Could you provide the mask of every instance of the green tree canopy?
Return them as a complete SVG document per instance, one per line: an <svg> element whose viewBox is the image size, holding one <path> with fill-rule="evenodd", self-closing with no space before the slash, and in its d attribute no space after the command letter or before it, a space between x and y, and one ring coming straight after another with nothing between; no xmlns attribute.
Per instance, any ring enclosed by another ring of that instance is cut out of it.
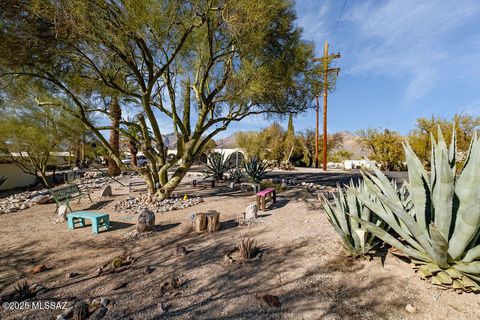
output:
<svg viewBox="0 0 480 320"><path fill-rule="evenodd" d="M298 113L309 107L312 99L313 83L319 81L317 69L312 63L313 45L301 40L301 30L295 26L295 15L292 2L285 0L260 1L252 0L226 0L212 1L190 0L141 0L110 1L100 0L21 1L10 0L0 15L2 25L0 29L0 79L2 85L12 85L20 76L39 80L55 99L41 101L42 105L50 105L63 108L82 121L98 138L114 160L120 165L119 156L102 134L112 126L97 126L89 120L90 113L108 115L108 108L101 104L103 97L114 95L120 97L122 106L138 114L138 123L122 120L119 130L128 135L123 126L138 126L142 133L135 143L151 162L143 174L149 184L149 190L162 198L168 197L181 180L197 155L216 134L224 130L234 121L239 121L252 114L275 114ZM178 140L176 157L167 161L160 122L169 120ZM180 160L180 164L170 177L166 172ZM183 97L178 93L183 83L185 87Z"/></svg>

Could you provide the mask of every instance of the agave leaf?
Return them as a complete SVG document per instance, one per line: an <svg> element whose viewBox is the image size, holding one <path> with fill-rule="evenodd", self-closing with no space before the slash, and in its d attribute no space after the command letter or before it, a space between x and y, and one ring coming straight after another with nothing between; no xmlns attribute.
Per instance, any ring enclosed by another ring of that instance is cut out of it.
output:
<svg viewBox="0 0 480 320"><path fill-rule="evenodd" d="M358 206L357 199L355 195L352 190L353 190L353 187L351 187L347 190L346 195L346 197L348 209L348 211L350 215L358 217L359 216L358 211ZM351 232L352 236L356 248L360 248L364 249L364 240L360 239L357 233L355 232ZM350 230L357 231L355 230L359 229L359 225L357 221L350 219Z"/></svg>
<svg viewBox="0 0 480 320"><path fill-rule="evenodd" d="M449 239L449 232L452 219L452 206L454 190L454 177L449 163L447 149L440 128L438 130L438 146L434 154L435 160L434 166L432 166L432 171L435 171L436 180L434 186L432 186L432 202L434 206L435 224L438 229L442 234L445 239Z"/></svg>
<svg viewBox="0 0 480 320"><path fill-rule="evenodd" d="M405 153L408 170L409 183L407 186L409 192L414 206L416 219L420 227L426 231L426 228L429 222L428 220L431 216L431 205L429 202L430 187L428 183L428 177L426 172L424 169L422 164L411 148L411 146L407 143L403 145Z"/></svg>
<svg viewBox="0 0 480 320"><path fill-rule="evenodd" d="M366 234L367 232L364 230L362 230L358 228L356 229L352 229L354 230L354 234L358 237L360 246L361 246L362 252L364 253L368 252L365 250L366 238L365 240ZM352 220L354 221L353 218ZM357 223L358 225L358 222Z"/></svg>
<svg viewBox="0 0 480 320"><path fill-rule="evenodd" d="M398 224L396 219L393 215L388 213L383 206L376 202L374 202L364 195L362 194L357 194L358 199L364 204L368 207L387 223L390 227L417 250L422 252L425 250L417 241L413 239L407 231L399 224ZM378 193L377 196L381 196Z"/></svg>
<svg viewBox="0 0 480 320"><path fill-rule="evenodd" d="M403 207L398 205L389 198L388 198L383 195L379 194L378 196L380 200L390 207L397 217L403 222L410 232L422 247L424 251L425 251L431 255L433 255L433 251L432 246L429 241L428 233L421 228L416 222L413 217L408 214L403 208Z"/></svg>
<svg viewBox="0 0 480 320"><path fill-rule="evenodd" d="M356 220L363 225L365 225L369 231L382 240L387 243L396 248L405 254L415 259L428 262L431 261L430 257L424 253L413 248L404 245L384 230L369 222L361 220L355 216L351 218Z"/></svg>
<svg viewBox="0 0 480 320"><path fill-rule="evenodd" d="M480 258L480 245L478 245L467 251L467 253L463 259L461 260L464 262L471 262L479 258Z"/></svg>
<svg viewBox="0 0 480 320"><path fill-rule="evenodd" d="M440 271L440 272L436 274L436 278L443 284L445 285L449 285L452 284L453 280L448 273L444 271Z"/></svg>
<svg viewBox="0 0 480 320"><path fill-rule="evenodd" d="M343 214L341 210L342 210L343 206L341 206L340 202L343 197L343 194L340 189L340 194L338 199L334 193L333 195L336 206L335 210L333 210L334 213L339 225L345 234L349 234L350 232L349 228L347 223L345 214Z"/></svg>
<svg viewBox="0 0 480 320"><path fill-rule="evenodd" d="M389 179L372 163L371 166L375 174L375 176L367 172L368 177L374 182L376 186L380 188L384 194L388 196L395 201L400 205L401 205L400 199L398 198L396 189L393 187Z"/></svg>
<svg viewBox="0 0 480 320"><path fill-rule="evenodd" d="M433 252L433 256L432 254L434 260L440 267L444 268L448 267L447 259L448 255L448 242L443 236L440 230L434 225L433 221L430 225L430 233L432 244Z"/></svg>
<svg viewBox="0 0 480 320"><path fill-rule="evenodd" d="M465 287L462 283L461 281L457 280L453 280L452 284L452 288L455 289L464 290L465 288Z"/></svg>
<svg viewBox="0 0 480 320"><path fill-rule="evenodd" d="M453 280L454 279L461 279L462 277L462 273L457 270L453 268L450 268L444 271L447 272Z"/></svg>
<svg viewBox="0 0 480 320"><path fill-rule="evenodd" d="M426 263L426 265L425 265L432 274L435 274L441 271L442 270L436 263L428 262L430 263Z"/></svg>
<svg viewBox="0 0 480 320"><path fill-rule="evenodd" d="M449 148L449 153L448 157L450 166L452 170L452 174L455 175L456 169L456 156L457 142L456 137L455 120L453 124L453 125L451 141Z"/></svg>
<svg viewBox="0 0 480 320"><path fill-rule="evenodd" d="M478 181L480 181L480 145L475 133L470 150L467 163L463 169L457 181L455 191L459 205L456 214L456 221L454 231L449 243L449 254L455 261L462 255L467 247L475 236L480 224L480 190L478 187Z"/></svg>
<svg viewBox="0 0 480 320"><path fill-rule="evenodd" d="M432 272L430 272L429 268L425 265L423 265L418 268L418 271L422 278L427 278L433 276Z"/></svg>
<svg viewBox="0 0 480 320"><path fill-rule="evenodd" d="M431 279L432 284L437 285L443 285L442 281L441 280L441 279L436 276L432 276Z"/></svg>
<svg viewBox="0 0 480 320"><path fill-rule="evenodd" d="M476 282L471 279L467 276L464 275L461 280L462 284L466 287L478 287L480 288Z"/></svg>
<svg viewBox="0 0 480 320"><path fill-rule="evenodd" d="M467 263L457 262L452 267L455 269L463 273L466 273L474 275L480 275L480 261L476 261L465 264Z"/></svg>

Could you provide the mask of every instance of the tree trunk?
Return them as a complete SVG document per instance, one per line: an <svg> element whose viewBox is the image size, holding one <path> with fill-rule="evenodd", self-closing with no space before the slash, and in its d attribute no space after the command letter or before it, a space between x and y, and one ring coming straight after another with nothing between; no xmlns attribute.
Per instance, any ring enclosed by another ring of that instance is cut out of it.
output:
<svg viewBox="0 0 480 320"><path fill-rule="evenodd" d="M133 167L137 167L137 157L138 149L135 144L132 140L129 140L129 149L131 156L131 164Z"/></svg>
<svg viewBox="0 0 480 320"><path fill-rule="evenodd" d="M112 147L113 151L118 158L119 156L119 148L120 142L118 129L119 129L121 117L121 109L117 99L113 97L110 106L110 113L112 129L110 131L110 144ZM108 164L108 172L109 176L117 176L121 174L121 171L118 164L110 157Z"/></svg>

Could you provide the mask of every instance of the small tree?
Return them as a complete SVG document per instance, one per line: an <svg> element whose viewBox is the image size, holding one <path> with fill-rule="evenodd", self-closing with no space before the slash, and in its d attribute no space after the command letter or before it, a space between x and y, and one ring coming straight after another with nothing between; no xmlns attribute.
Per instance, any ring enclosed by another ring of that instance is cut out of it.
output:
<svg viewBox="0 0 480 320"><path fill-rule="evenodd" d="M360 130L358 133L360 143L364 146L369 153L370 159L379 162L384 170L397 170L401 168L401 165L405 158L404 157L402 143L402 136L397 132L386 129L382 130L369 128L368 129Z"/></svg>

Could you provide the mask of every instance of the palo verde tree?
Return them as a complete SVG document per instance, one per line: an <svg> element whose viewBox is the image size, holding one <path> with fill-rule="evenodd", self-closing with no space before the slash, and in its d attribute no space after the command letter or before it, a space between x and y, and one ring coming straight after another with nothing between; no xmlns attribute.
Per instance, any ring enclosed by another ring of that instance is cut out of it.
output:
<svg viewBox="0 0 480 320"><path fill-rule="evenodd" d="M162 199L168 197L180 182L195 158L213 137L234 122L257 114L280 115L300 112L309 107L318 73L312 63L313 45L301 40L301 30L294 25L295 16L293 4L287 0L258 1L254 0L130 0L118 1L96 0L32 0L28 1L2 0L10 5L2 5L0 36L0 78L3 85L13 85L18 77L38 78L55 96L69 99L68 104L55 101L40 101L41 105L53 105L63 108L82 121L98 138L107 150L110 157L120 165L121 161L112 146L101 132L113 129L109 125L99 126L90 122L88 115L92 113L108 115L108 111L99 102L102 96L115 94L120 97L122 108L132 108L137 114L138 123L121 120L118 130L128 137L127 126L138 127L141 133L135 143L149 160L149 165L141 171L149 187L149 191ZM166 133L159 123L168 119L177 138L177 155L168 161L162 134ZM175 164L179 164L171 175L167 173Z"/></svg>

